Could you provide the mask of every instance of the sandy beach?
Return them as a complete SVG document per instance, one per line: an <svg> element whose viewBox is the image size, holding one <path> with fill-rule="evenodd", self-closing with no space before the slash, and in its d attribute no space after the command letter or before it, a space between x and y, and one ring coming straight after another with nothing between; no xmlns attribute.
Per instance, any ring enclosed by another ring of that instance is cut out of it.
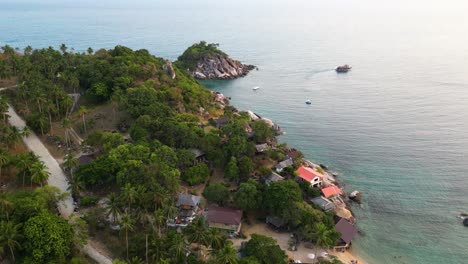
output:
<svg viewBox="0 0 468 264"><path fill-rule="evenodd" d="M304 243L301 243L298 247L297 251L288 251L288 242L292 234L288 232L277 232L269 227L265 224L261 222L257 221L253 221L251 225L244 224L242 228L242 232L248 237L245 239L233 239L232 241L236 247L240 247L241 243L250 239L250 234L259 234L271 237L276 240L281 249L283 249L290 258L294 260L298 260L304 263L312 263L313 260L307 256L311 253L320 255L324 251L329 253L329 254L337 257L341 261L346 264L350 264L352 260L358 260L358 264L359 263L369 264L367 262L357 256L354 255L351 251L347 251L343 253L339 252L335 252L332 250L328 250L313 248L312 249L304 247Z"/></svg>

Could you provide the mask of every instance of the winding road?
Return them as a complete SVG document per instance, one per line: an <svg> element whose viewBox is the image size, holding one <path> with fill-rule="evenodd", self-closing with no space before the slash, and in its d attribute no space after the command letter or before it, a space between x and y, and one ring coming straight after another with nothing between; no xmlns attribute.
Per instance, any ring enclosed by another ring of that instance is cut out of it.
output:
<svg viewBox="0 0 468 264"><path fill-rule="evenodd" d="M27 137L23 137L23 141L30 150L34 152L45 165L50 173L48 180L48 185L57 187L62 193L68 192L67 191L69 184L66 176L59 164L53 157L48 150L40 140L33 132ZM58 209L62 217L68 220L73 213L74 209L73 201L71 196L67 195L64 200L57 204ZM84 252L92 259L101 264L112 264L112 260L99 252L99 251L88 244L84 246ZM9 121L11 125L21 129L25 127L25 121L21 119L14 109L8 104L8 115L10 116ZM15 86L12 87L0 88L0 91L10 88L17 87Z"/></svg>

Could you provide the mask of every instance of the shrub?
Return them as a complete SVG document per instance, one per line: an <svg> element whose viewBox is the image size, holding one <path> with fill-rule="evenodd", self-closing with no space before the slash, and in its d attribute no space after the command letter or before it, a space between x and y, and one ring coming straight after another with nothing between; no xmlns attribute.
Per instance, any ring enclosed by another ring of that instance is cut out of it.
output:
<svg viewBox="0 0 468 264"><path fill-rule="evenodd" d="M91 206L96 205L99 199L98 197L90 196L86 197L83 197L80 202L80 205L83 206Z"/></svg>

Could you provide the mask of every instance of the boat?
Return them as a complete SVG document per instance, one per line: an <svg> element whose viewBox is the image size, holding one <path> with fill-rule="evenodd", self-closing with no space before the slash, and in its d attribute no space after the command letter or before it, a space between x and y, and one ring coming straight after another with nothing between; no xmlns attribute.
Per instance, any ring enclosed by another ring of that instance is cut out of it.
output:
<svg viewBox="0 0 468 264"><path fill-rule="evenodd" d="M345 73L349 71L350 69L351 71L352 66L351 68L348 64L344 64L346 65L339 66L338 65L335 69L336 72L341 73Z"/></svg>
<svg viewBox="0 0 468 264"><path fill-rule="evenodd" d="M306 102L305 103L309 105L311 104L311 100L306 100Z"/></svg>
<svg viewBox="0 0 468 264"><path fill-rule="evenodd" d="M254 87L251 89L255 91L261 88L258 86Z"/></svg>

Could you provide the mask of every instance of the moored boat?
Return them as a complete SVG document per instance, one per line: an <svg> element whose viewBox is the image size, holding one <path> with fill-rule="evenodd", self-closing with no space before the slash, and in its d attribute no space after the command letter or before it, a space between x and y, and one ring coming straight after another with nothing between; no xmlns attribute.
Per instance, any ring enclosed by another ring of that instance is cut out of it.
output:
<svg viewBox="0 0 468 264"><path fill-rule="evenodd" d="M350 71L352 67L347 64L341 66L337 66L335 69L336 72L341 73L345 73L349 71L349 69Z"/></svg>
<svg viewBox="0 0 468 264"><path fill-rule="evenodd" d="M311 100L306 100L306 102L305 103L309 105L311 104Z"/></svg>

